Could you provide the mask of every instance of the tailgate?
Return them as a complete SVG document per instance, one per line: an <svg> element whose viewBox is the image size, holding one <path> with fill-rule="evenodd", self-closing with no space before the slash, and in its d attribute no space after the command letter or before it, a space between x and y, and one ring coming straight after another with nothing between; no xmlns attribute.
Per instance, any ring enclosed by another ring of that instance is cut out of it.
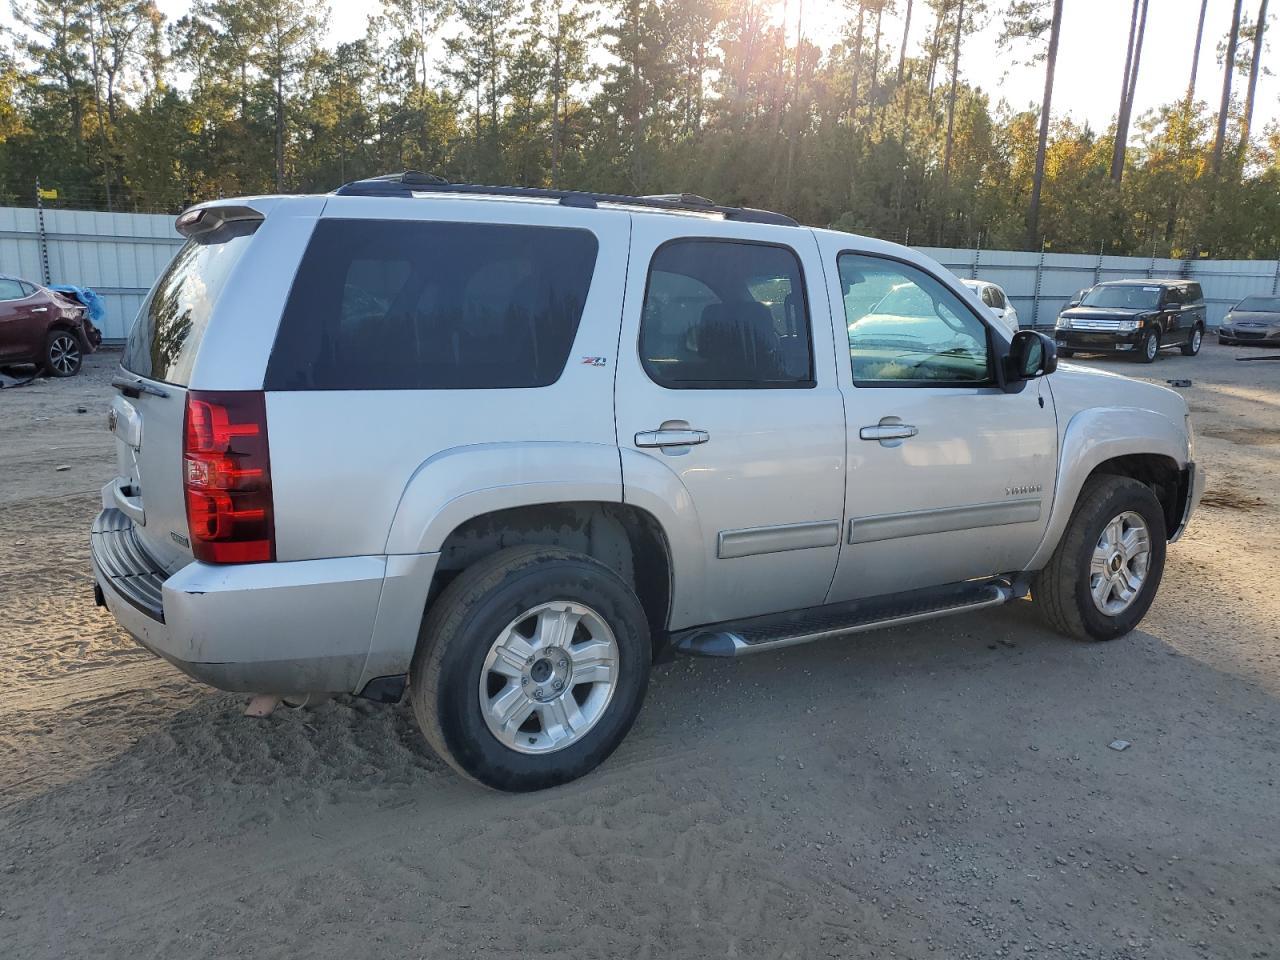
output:
<svg viewBox="0 0 1280 960"><path fill-rule="evenodd" d="M182 451L186 390L179 386L142 381L138 388L128 389L113 398L108 422L116 439L117 475L104 490L104 506L117 508L134 522L137 538L154 559L170 574L191 561L182 482ZM121 383L137 383L137 378L126 374L117 380Z"/></svg>
<svg viewBox="0 0 1280 960"><path fill-rule="evenodd" d="M187 390L206 329L212 321L218 299L227 288L263 219L246 215L244 219L232 220L192 236L175 256L144 301L126 342L120 373L112 382L119 392L112 402L109 422L117 443L117 475L104 490L104 506L117 508L134 522L138 541L169 574L192 561L183 487L183 451Z"/></svg>

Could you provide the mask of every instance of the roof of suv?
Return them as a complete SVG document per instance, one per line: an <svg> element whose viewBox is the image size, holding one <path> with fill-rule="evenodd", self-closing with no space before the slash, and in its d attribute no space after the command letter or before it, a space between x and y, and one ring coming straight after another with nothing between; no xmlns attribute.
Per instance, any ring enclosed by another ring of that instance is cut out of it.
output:
<svg viewBox="0 0 1280 960"><path fill-rule="evenodd" d="M350 182L333 191L340 196L411 197L416 194L425 193L554 200L565 206L594 209L601 204L646 208L664 212L718 214L728 220L791 226L800 226L796 220L783 214L754 208L720 205L705 197L687 193L637 196L532 187L494 186L450 182L438 176L410 170L400 174L391 174Z"/></svg>
<svg viewBox="0 0 1280 960"><path fill-rule="evenodd" d="M1094 286L1184 286L1197 282L1184 279L1155 278L1153 279L1128 279L1104 281Z"/></svg>

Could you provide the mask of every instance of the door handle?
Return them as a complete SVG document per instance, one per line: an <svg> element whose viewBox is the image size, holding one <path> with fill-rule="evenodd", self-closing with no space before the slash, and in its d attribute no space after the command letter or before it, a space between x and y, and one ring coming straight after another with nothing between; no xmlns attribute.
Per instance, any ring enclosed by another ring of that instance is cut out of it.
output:
<svg viewBox="0 0 1280 960"><path fill-rule="evenodd" d="M912 425L898 423L882 424L862 427L859 432L860 439L872 441L901 440L913 437L918 434L918 428Z"/></svg>
<svg viewBox="0 0 1280 960"><path fill-rule="evenodd" d="M36 307L32 307L31 310L32 313L43 313L48 311L48 307L42 306L38 306Z"/></svg>
<svg viewBox="0 0 1280 960"><path fill-rule="evenodd" d="M709 440L709 433L704 430L688 428L662 428L654 430L638 432L635 436L635 443L637 447L665 447L690 446L705 443Z"/></svg>

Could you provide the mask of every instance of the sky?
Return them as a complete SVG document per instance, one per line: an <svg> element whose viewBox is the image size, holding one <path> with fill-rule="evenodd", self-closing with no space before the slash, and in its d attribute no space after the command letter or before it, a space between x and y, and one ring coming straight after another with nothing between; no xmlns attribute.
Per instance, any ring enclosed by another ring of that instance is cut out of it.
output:
<svg viewBox="0 0 1280 960"><path fill-rule="evenodd" d="M1068 115L1100 132L1107 128L1117 109L1132 5L1126 0L1064 0L1064 14L1053 100L1054 119ZM1188 80L1200 0L1150 0L1136 98L1135 116L1182 96ZM988 14L989 24L961 48L961 76L990 94L993 104L1005 99L1016 110L1039 104L1043 91L1043 65L1019 66L1016 62L1026 51L998 49L999 17ZM1221 94L1222 70L1216 61L1217 43L1229 32L1233 0L1209 0L1195 94L1216 110ZM1280 118L1280 18L1273 3L1268 47L1263 60L1278 75L1259 78L1253 129ZM835 37L849 14L845 0L807 0L803 4L803 29L806 37ZM362 36L374 1L331 0L330 43ZM930 25L925 0L916 0L909 43L912 53L918 52ZM157 0L162 11L174 20L190 6L188 0ZM886 16L884 30L895 49L901 40L902 20ZM798 0L786 4L789 43L796 40ZM1244 0L1244 11L1249 18L1256 16L1259 0ZM1007 0L986 0L987 9L998 14L1007 4ZM12 16L4 2L0 22L12 26ZM1232 85L1243 97L1245 82L1239 77ZM775 0L775 16L781 18L783 0ZM905 0L896 0L899 10L905 9Z"/></svg>

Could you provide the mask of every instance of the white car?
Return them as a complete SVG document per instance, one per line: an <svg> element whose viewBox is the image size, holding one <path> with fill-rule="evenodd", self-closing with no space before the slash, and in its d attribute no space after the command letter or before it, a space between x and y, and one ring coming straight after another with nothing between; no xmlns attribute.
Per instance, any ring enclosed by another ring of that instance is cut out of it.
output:
<svg viewBox="0 0 1280 960"><path fill-rule="evenodd" d="M1010 332L1016 332L1019 328L1019 322L1016 310L1008 298L1005 292L999 285L986 281L974 279L961 279L962 284L975 292L981 300L994 314Z"/></svg>

